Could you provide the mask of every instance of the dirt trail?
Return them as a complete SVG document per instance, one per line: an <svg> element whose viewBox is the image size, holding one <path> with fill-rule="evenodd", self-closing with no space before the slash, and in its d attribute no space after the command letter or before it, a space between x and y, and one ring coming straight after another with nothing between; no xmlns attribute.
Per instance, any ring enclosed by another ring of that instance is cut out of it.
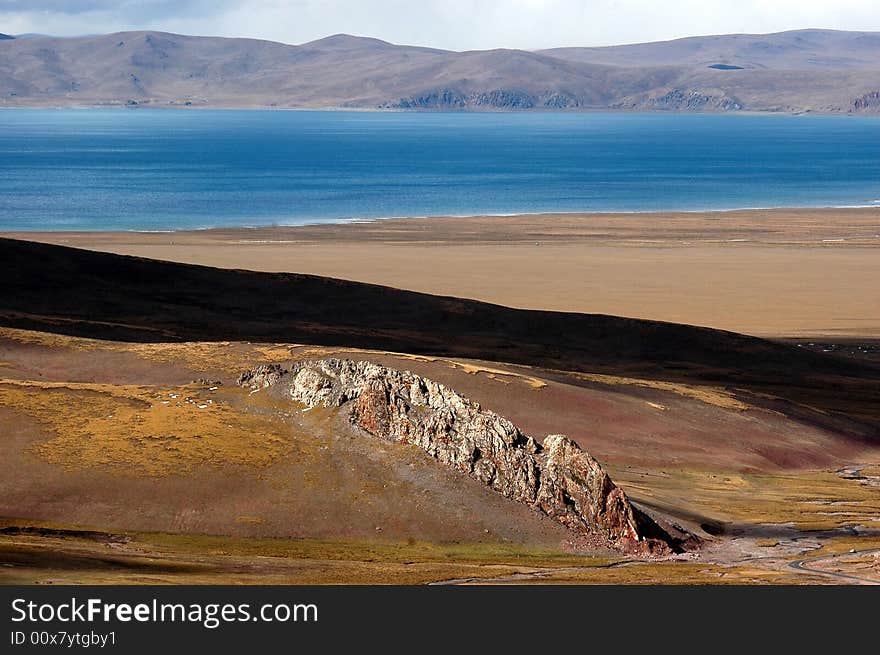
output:
<svg viewBox="0 0 880 655"><path fill-rule="evenodd" d="M880 553L880 548L873 548L829 555L815 556L801 559L790 563L789 567L798 571L827 576L840 580L844 580L848 582L854 582L858 584L880 585L880 580L871 579L837 572L820 570L809 567L808 564L822 561L827 562L836 560L846 556L861 555Z"/></svg>

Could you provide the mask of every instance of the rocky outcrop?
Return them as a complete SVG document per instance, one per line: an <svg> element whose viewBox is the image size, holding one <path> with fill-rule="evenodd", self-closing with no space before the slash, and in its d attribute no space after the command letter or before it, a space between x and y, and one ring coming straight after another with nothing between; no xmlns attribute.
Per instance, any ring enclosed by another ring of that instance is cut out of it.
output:
<svg viewBox="0 0 880 655"><path fill-rule="evenodd" d="M880 112L880 91L873 91L875 92L868 93L854 100L852 107L852 110L858 112Z"/></svg>
<svg viewBox="0 0 880 655"><path fill-rule="evenodd" d="M450 89L439 89L425 92L421 94L399 99L397 102L382 105L382 108L427 110L474 109L523 110L539 108L550 109L566 109L579 107L579 103L576 98L557 91L548 91L537 93L529 93L517 90L497 89L482 92L464 93Z"/></svg>
<svg viewBox="0 0 880 655"><path fill-rule="evenodd" d="M671 111L739 111L745 108L741 101L722 92L715 92L675 88L661 95L650 95L630 97L611 105L615 109L664 110Z"/></svg>
<svg viewBox="0 0 880 655"><path fill-rule="evenodd" d="M649 100L648 104L659 109L666 109L700 111L707 110L738 111L743 109L743 105L740 101L725 94L708 93L695 90L683 91L679 89L675 89L660 97Z"/></svg>
<svg viewBox="0 0 880 655"><path fill-rule="evenodd" d="M431 91L415 96L400 99L396 102L383 106L383 108L406 109L464 109L467 105L467 96L448 89L441 89L443 90Z"/></svg>
<svg viewBox="0 0 880 655"><path fill-rule="evenodd" d="M240 375L238 384L254 389L273 387L275 392L307 406L348 407L351 422L365 432L383 439L415 445L445 465L469 475L507 497L533 507L580 533L601 535L620 548L631 553L662 555L678 550L682 540L660 527L654 520L633 506L623 491L616 486L598 462L565 435L549 435L541 445L502 416L486 410L443 385L406 371L399 371L365 361L328 359L294 364L289 370L277 365L263 365Z"/></svg>

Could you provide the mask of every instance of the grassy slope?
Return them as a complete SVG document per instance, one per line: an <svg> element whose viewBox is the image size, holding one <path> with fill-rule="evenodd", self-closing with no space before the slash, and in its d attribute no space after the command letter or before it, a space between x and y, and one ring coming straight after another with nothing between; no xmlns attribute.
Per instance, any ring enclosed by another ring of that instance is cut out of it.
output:
<svg viewBox="0 0 880 655"><path fill-rule="evenodd" d="M192 339L328 344L465 357L479 353L483 360L544 365L558 370L522 382L530 394L548 394L557 379L640 394L674 408L673 396L721 410L740 413L743 397L826 427L845 441L872 442L876 434L878 368L727 332L611 317L527 311L309 276L261 274L173 264L0 239L0 270L6 283L0 290L0 324L108 339L127 339L144 344L108 345L106 357L62 337L54 347L42 336L35 345L20 341L0 362L18 381L4 383L2 391L11 397L5 420L21 421L22 433L3 446L44 474L27 478L34 484L67 488L69 495L81 482L136 490L174 485L166 470L138 469L134 448L159 448L164 457L148 459L161 468L168 447L204 471L180 476L179 489L213 489L218 480L198 441L204 424L179 419L193 407L161 409L153 399L171 370L178 386L196 361L221 370L241 365L237 344L164 346L161 342ZM161 566L143 565L137 552L106 555L107 546L43 541L44 537L12 536L0 538L0 556L13 567L2 572L6 581L217 581L408 582L502 575L559 564L559 550L534 555L533 536L504 555L494 534L483 545L470 537L451 554L412 553L398 543L382 546L379 553L361 538L346 555L330 542L273 541L267 546L251 540L261 532L248 505L229 507L230 516L215 519L251 535L239 543L224 536L209 551L197 533L208 504L198 510L188 536L142 537L148 555L166 558ZM873 511L859 486L854 493L830 472L741 477L720 471L643 471L617 469L614 474L650 506L745 524L796 521L807 527L834 528L852 519L836 515L839 502L847 512ZM674 564L587 570L601 563L589 560L576 571L549 572L550 578L567 581L761 581L794 579L748 565L735 570L713 564ZM84 470L54 445L103 433L125 442L106 453L125 456L121 474L108 459L107 471ZM236 465L260 474L222 477L253 496L248 480L267 480L276 500L278 491L258 448ZM59 380L114 377L105 390L100 381L71 383L39 381L40 393L22 396L22 385L45 374ZM53 398L58 393L95 400L95 411L81 416ZM271 345L251 347L270 360L285 359L291 351ZM153 429L168 432L174 425L179 433L174 443L149 441ZM504 371L488 367L479 374L501 386ZM106 418L129 420L133 428L119 435ZM809 493L818 494L822 504L790 502ZM448 375L469 376L465 364L457 364ZM272 426L258 427L258 414L245 417L270 437ZM84 368L74 377L62 368L75 362ZM106 412L103 403L120 394L124 397ZM285 512L296 507L296 495L290 495ZM271 438L266 457L277 458ZM254 562L253 554L280 558ZM636 375L638 385L618 377ZM206 430L207 439L226 437ZM30 471L18 463L16 475ZM441 363L424 362L442 372Z"/></svg>

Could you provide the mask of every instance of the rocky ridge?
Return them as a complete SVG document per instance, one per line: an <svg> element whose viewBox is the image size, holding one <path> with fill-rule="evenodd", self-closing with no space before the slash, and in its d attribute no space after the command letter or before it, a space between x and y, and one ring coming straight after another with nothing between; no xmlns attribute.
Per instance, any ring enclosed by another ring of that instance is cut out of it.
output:
<svg viewBox="0 0 880 655"><path fill-rule="evenodd" d="M880 110L880 91L876 91L865 94L853 101L853 110L859 112L867 112Z"/></svg>
<svg viewBox="0 0 880 655"><path fill-rule="evenodd" d="M351 423L370 434L391 441L416 445L444 465L467 474L505 496L532 507L582 534L600 535L625 552L644 555L665 555L679 551L689 535L666 529L633 505L593 457L564 435L548 435L541 445L504 417L485 409L441 384L406 371L394 370L371 362L334 359L300 362L287 369L277 364L260 366L240 375L238 385L257 390L269 387L284 397L311 407L348 407Z"/></svg>
<svg viewBox="0 0 880 655"><path fill-rule="evenodd" d="M496 89L482 92L466 93L446 88L426 91L420 94L402 98L394 102L383 104L382 108L414 110L486 109L507 110L521 110L538 108L549 109L566 109L579 107L578 99L566 94L553 91L544 91L533 93L514 90Z"/></svg>
<svg viewBox="0 0 880 655"><path fill-rule="evenodd" d="M639 110L696 111L731 112L744 110L746 108L743 102L726 94L722 91L706 91L695 89L687 89L675 88L661 95L644 95L626 98L612 105L616 109Z"/></svg>

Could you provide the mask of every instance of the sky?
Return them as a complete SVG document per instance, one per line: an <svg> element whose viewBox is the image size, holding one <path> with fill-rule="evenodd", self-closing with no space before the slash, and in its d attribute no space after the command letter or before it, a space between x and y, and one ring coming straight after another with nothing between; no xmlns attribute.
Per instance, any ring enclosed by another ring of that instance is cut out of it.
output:
<svg viewBox="0 0 880 655"><path fill-rule="evenodd" d="M0 0L0 33L17 34L33 32L67 36L150 29L189 34L261 38L288 43L302 43L340 32L375 37L396 43L420 45L457 50L503 47L533 49L561 46L585 46L643 42L697 35L733 33L761 33L814 27L819 28L880 31L880 5L874 0Z"/></svg>

